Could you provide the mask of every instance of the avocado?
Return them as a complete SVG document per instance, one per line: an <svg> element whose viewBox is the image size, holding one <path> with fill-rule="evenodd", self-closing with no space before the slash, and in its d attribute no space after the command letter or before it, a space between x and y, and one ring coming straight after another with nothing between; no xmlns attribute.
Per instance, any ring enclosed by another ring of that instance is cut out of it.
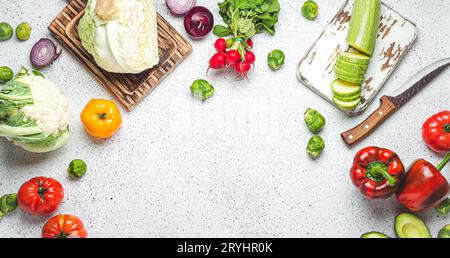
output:
<svg viewBox="0 0 450 258"><path fill-rule="evenodd" d="M412 214L406 213L402 213L397 215L395 219L395 229L396 233L399 238L431 238L430 232L427 226L422 219Z"/></svg>
<svg viewBox="0 0 450 258"><path fill-rule="evenodd" d="M390 238L390 237L382 233L373 231L374 232L369 232L362 235L361 238Z"/></svg>

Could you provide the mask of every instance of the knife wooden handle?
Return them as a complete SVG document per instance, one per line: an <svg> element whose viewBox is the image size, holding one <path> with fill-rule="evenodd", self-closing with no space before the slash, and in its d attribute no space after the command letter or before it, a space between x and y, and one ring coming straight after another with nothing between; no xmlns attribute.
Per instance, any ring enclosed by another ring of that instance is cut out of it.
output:
<svg viewBox="0 0 450 258"><path fill-rule="evenodd" d="M341 134L342 138L348 145L352 145L358 142L367 136L372 132L383 122L394 113L397 109L396 105L386 96L381 97L381 103L380 107L376 110L365 120L360 124L353 128Z"/></svg>

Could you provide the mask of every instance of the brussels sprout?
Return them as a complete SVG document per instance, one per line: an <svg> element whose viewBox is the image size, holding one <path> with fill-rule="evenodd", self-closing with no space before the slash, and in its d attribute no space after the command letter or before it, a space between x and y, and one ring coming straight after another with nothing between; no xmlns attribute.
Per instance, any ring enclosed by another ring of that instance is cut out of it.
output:
<svg viewBox="0 0 450 258"><path fill-rule="evenodd" d="M310 20L314 20L317 16L319 14L318 5L317 3L311 0L309 0L305 2L302 7L302 13L305 18Z"/></svg>
<svg viewBox="0 0 450 258"><path fill-rule="evenodd" d="M307 126L310 131L315 134L319 133L324 127L326 123L326 121L322 114L315 110L308 108L305 113L304 118Z"/></svg>
<svg viewBox="0 0 450 258"><path fill-rule="evenodd" d="M270 68L274 71L280 69L283 64L284 64L285 60L285 54L280 50L272 50L268 55L268 64Z"/></svg>
<svg viewBox="0 0 450 258"><path fill-rule="evenodd" d="M439 213L443 215L447 215L450 211L450 199L448 198L445 200L437 206L436 205L435 210Z"/></svg>
<svg viewBox="0 0 450 258"><path fill-rule="evenodd" d="M445 225L441 230L440 230L438 234L438 238L450 238L450 224Z"/></svg>
<svg viewBox="0 0 450 258"><path fill-rule="evenodd" d="M31 33L31 29L30 25L26 22L24 22L22 23L16 27L16 36L19 40L24 41L28 40L30 37Z"/></svg>
<svg viewBox="0 0 450 258"><path fill-rule="evenodd" d="M195 98L199 100L203 100L203 101L211 97L214 93L214 88L210 83L205 80L201 79L194 81L190 88L191 92Z"/></svg>
<svg viewBox="0 0 450 258"><path fill-rule="evenodd" d="M81 160L77 159L72 161L71 161L68 168L67 169L68 174L73 177L79 178L83 176L86 172L87 170L87 166L85 162Z"/></svg>
<svg viewBox="0 0 450 258"><path fill-rule="evenodd" d="M1 197L0 200L0 218L2 218L4 214L6 214L12 212L16 209L18 205L17 200L17 194L13 193L15 194L7 194Z"/></svg>
<svg viewBox="0 0 450 258"><path fill-rule="evenodd" d="M0 83L5 83L13 79L14 75L14 73L9 67L3 66L4 67L0 67Z"/></svg>
<svg viewBox="0 0 450 258"><path fill-rule="evenodd" d="M307 152L309 156L313 159L317 159L325 148L325 144L323 139L320 136L316 135L312 137L311 138L308 143L307 148Z"/></svg>
<svg viewBox="0 0 450 258"><path fill-rule="evenodd" d="M8 40L12 37L13 33L13 28L8 23L4 22L0 23L0 41L4 41Z"/></svg>

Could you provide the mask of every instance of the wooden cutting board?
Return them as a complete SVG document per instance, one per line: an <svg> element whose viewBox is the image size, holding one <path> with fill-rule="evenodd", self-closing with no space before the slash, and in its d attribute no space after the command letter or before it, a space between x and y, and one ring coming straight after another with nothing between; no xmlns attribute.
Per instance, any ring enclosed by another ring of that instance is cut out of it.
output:
<svg viewBox="0 0 450 258"><path fill-rule="evenodd" d="M84 50L79 37L77 27L79 21L83 15L87 0L71 0L61 13L53 20L48 28L55 37L78 59L82 62L100 83L112 92L125 107L130 111L136 107L146 96L192 52L192 45L171 26L163 17L158 14L157 22L158 26L158 39L160 59L159 64L153 68L138 74L120 74L108 72L97 66L92 56Z"/></svg>

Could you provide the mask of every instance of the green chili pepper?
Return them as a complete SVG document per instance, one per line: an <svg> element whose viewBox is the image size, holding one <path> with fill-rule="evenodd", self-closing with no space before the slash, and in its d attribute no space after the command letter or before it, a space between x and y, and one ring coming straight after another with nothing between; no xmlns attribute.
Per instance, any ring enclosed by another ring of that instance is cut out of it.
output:
<svg viewBox="0 0 450 258"><path fill-rule="evenodd" d="M438 238L450 238L450 224L449 224L447 225L446 225L440 230L438 234Z"/></svg>
<svg viewBox="0 0 450 258"><path fill-rule="evenodd" d="M191 92L195 98L199 100L203 100L203 101L211 97L214 93L214 88L210 83L205 80L201 79L194 81L190 88Z"/></svg>
<svg viewBox="0 0 450 258"><path fill-rule="evenodd" d="M4 67L0 67L0 83L5 83L13 79L14 75L14 73L9 67L3 66Z"/></svg>
<svg viewBox="0 0 450 258"><path fill-rule="evenodd" d="M67 170L68 174L73 177L79 178L83 176L86 172L87 171L87 167L86 163L82 160L78 159L71 161Z"/></svg>
<svg viewBox="0 0 450 258"><path fill-rule="evenodd" d="M270 68L274 71L280 69L284 63L285 61L285 54L280 50L272 50L268 55L268 64Z"/></svg>
<svg viewBox="0 0 450 258"><path fill-rule="evenodd" d="M310 20L314 20L317 16L319 13L319 8L317 3L311 0L309 0L305 2L302 7L302 13L305 18Z"/></svg>
<svg viewBox="0 0 450 258"><path fill-rule="evenodd" d="M30 38L31 32L31 26L26 22L24 22L17 26L16 31L16 35L19 40L24 41L28 40Z"/></svg>
<svg viewBox="0 0 450 258"><path fill-rule="evenodd" d="M12 212L16 209L18 205L17 200L17 194L15 193L11 194L7 194L1 197L0 200L0 218L2 218L4 214L6 214Z"/></svg>
<svg viewBox="0 0 450 258"><path fill-rule="evenodd" d="M4 22L0 23L0 41L4 41L8 40L12 37L13 33L13 28L8 23Z"/></svg>
<svg viewBox="0 0 450 258"><path fill-rule="evenodd" d="M304 118L307 126L310 131L315 134L319 133L324 127L326 123L326 121L324 117L323 117L321 113L315 110L308 108L305 113Z"/></svg>
<svg viewBox="0 0 450 258"><path fill-rule="evenodd" d="M311 138L308 143L307 148L307 152L309 156L313 159L317 159L321 154L325 147L325 145L324 141L320 136L316 135L312 137Z"/></svg>

